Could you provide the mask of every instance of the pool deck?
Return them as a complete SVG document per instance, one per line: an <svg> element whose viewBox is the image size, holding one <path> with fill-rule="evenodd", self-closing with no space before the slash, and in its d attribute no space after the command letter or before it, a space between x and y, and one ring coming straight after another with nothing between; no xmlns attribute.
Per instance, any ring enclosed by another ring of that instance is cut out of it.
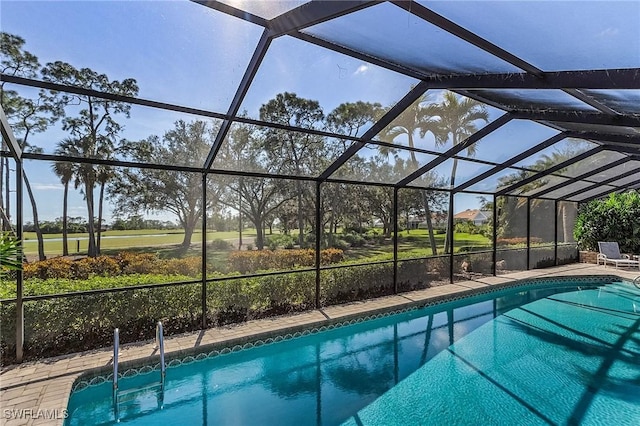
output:
<svg viewBox="0 0 640 426"><path fill-rule="evenodd" d="M471 290L481 290L529 279L558 276L578 276L613 275L632 280L640 274L637 269L625 268L618 269L588 264L571 264L563 266L519 272L490 277L481 277L416 291L359 302L344 304L287 316L257 320L244 323L167 337L165 341L165 351L168 358L190 354L199 349L219 345L230 346L255 339L287 333L304 328L339 322L354 317L386 310L398 310L404 307L467 293ZM72 386L76 379L89 370L96 371L112 368L113 347L73 354L3 367L0 373L0 425L39 425L62 424ZM125 366L141 364L152 359L157 362L158 353L153 341L121 345L119 362Z"/></svg>

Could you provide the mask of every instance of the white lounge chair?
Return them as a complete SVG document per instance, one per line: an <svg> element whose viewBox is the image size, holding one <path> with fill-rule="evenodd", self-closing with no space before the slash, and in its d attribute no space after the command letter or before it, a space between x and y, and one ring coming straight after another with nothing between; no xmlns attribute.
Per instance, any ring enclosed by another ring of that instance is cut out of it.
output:
<svg viewBox="0 0 640 426"><path fill-rule="evenodd" d="M619 265L622 266L633 267L637 266L640 270L640 262L632 259L629 255L620 253L618 242L598 242L599 249L599 253L597 256L597 263L599 266L601 259L605 268L608 263L614 264L617 270Z"/></svg>

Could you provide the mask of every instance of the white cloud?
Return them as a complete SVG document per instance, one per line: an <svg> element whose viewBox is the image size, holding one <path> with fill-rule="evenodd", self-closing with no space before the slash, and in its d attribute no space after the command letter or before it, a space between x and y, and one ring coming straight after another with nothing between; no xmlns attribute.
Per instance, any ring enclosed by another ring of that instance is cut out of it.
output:
<svg viewBox="0 0 640 426"><path fill-rule="evenodd" d="M369 66L365 64L361 64L354 73L354 75L358 75L366 73L369 70Z"/></svg>
<svg viewBox="0 0 640 426"><path fill-rule="evenodd" d="M617 28L606 28L597 35L600 37L608 37L615 36L619 34L619 29Z"/></svg>
<svg viewBox="0 0 640 426"><path fill-rule="evenodd" d="M34 190L48 191L49 190L63 190L64 188L65 187L61 184L55 184L35 183L31 184L31 185Z"/></svg>

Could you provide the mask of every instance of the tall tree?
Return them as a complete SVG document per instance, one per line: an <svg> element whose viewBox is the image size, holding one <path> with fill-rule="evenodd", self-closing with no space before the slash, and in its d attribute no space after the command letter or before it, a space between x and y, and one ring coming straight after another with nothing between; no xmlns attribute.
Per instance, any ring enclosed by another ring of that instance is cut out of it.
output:
<svg viewBox="0 0 640 426"><path fill-rule="evenodd" d="M24 49L25 41L22 37L4 32L0 32L0 71L4 74L32 78L36 76L39 68L39 63L37 57ZM10 193L10 179L9 158L0 157L0 210L4 211L1 229L7 231L11 229L10 218L10 206L11 202ZM0 81L0 103L9 119L15 111L19 109L19 105L14 105L20 98L17 92L12 90L6 90L6 80ZM4 147L4 140L2 144Z"/></svg>
<svg viewBox="0 0 640 426"><path fill-rule="evenodd" d="M103 218L103 209L104 205L105 189L108 182L115 177L115 172L112 167L103 165L97 167L97 183L100 187L99 192L98 209L97 224L98 228L96 232L96 238L97 252L100 253L101 247L101 242Z"/></svg>
<svg viewBox="0 0 640 426"><path fill-rule="evenodd" d="M52 167L53 172L59 177L64 187L63 200L62 232L63 236L63 256L67 256L69 254L68 249L68 195L69 185L72 181L74 174L73 166L68 162L62 162L58 161L53 164ZM67 153L62 151L61 146L64 146L68 144L73 144L73 141L65 141L55 150L54 155L66 155Z"/></svg>
<svg viewBox="0 0 640 426"><path fill-rule="evenodd" d="M326 145L323 141L322 137L312 134L274 129L267 129L265 133L264 145L269 156L272 161L279 160L283 165L283 172L299 176L317 175L321 169L325 158L324 152ZM317 101L301 98L294 93L285 92L280 94L260 107L260 119L266 121L308 129L314 129L324 118L324 112ZM304 246L305 211L304 207L305 199L311 204L312 196L301 181L295 182L297 204L298 240L300 247Z"/></svg>
<svg viewBox="0 0 640 426"><path fill-rule="evenodd" d="M117 138L123 127L114 118L119 115L130 118L130 104L110 100L87 94L75 94L51 91L48 99L60 108L73 110L74 115L68 115L62 120L63 130L68 131L77 144L76 151L79 157L98 159L106 159L114 151ZM91 90L126 96L135 96L138 92L138 87L135 79L110 80L107 75L85 68L78 69L65 62L58 61L45 65L42 71L44 80ZM96 166L91 164L82 164L77 170L76 182L82 183L82 191L87 205L89 242L88 255L93 257L100 254L96 243L94 190L99 181L99 173Z"/></svg>
<svg viewBox="0 0 640 426"><path fill-rule="evenodd" d="M438 124L441 129L448 138L440 138L436 140L437 144L444 145L450 140L453 146L456 146L469 136L478 131L477 123L480 121L488 122L489 118L487 109L484 105L470 98L464 98L449 91L445 91L443 95L443 101L438 105L439 115L439 120ZM455 179L457 171L458 159L454 157L450 179L450 189L452 190L455 186ZM473 144L466 149L469 156L475 155L476 148L476 144ZM449 252L449 246L451 243L448 238L449 232L445 234L445 252ZM449 214L453 215L453 205L449 205Z"/></svg>
<svg viewBox="0 0 640 426"><path fill-rule="evenodd" d="M207 194L207 206L203 206L202 187L202 174L198 173L156 169L136 168L117 170L117 175L108 186L108 191L115 204L117 213L138 213L146 211L167 212L174 214L185 233L181 246L185 250L191 245L192 237L205 209L214 205L215 201L218 197L217 193ZM209 151L217 133L218 128L207 121L199 120L188 122L179 120L174 123L174 128L165 132L162 137L154 135L140 141L122 141L119 147L119 152L128 159L138 162L166 165L179 165L189 167L201 167Z"/></svg>
<svg viewBox="0 0 640 426"><path fill-rule="evenodd" d="M385 111L381 104L358 101L354 103L348 102L339 105L326 116L326 127L333 132L340 134L354 137L359 136L371 126L383 115ZM324 184L322 190L324 195L321 199L320 213L323 218L323 230L325 225L329 225L328 240L332 242L339 223L345 221L347 211L357 208L358 200L356 193L360 190L352 185L334 183ZM355 156L341 168L347 168L350 175L357 174L366 169L366 165L361 157ZM334 151L324 156L328 159L335 158L345 151L352 141L346 139L332 147ZM343 200L352 200L349 205Z"/></svg>
<svg viewBox="0 0 640 426"><path fill-rule="evenodd" d="M382 135L383 138L392 141L403 135L407 137L408 147L415 148L414 138L417 133L421 138L425 137L427 133L432 133L436 140L439 141L443 139L443 132L436 117L440 115L439 107L430 100L427 92L414 102L385 129ZM429 202L430 195L424 190L423 199L430 245L433 255L437 255L437 249L432 222L431 213ZM410 151L410 158L413 169L417 170L420 166L414 151Z"/></svg>
<svg viewBox="0 0 640 426"><path fill-rule="evenodd" d="M265 241L265 228L267 221L275 215L287 201L297 196L295 186L284 180L244 177L230 177L220 176L216 179L222 190L218 199L222 204L237 211L251 222L256 229L255 246L260 250L264 249ZM264 135L255 126L239 124L233 128L218 154L220 161L233 170L250 170L256 172L279 174L284 166L281 161L275 161L264 151Z"/></svg>
<svg viewBox="0 0 640 426"><path fill-rule="evenodd" d="M13 90L7 90L3 81L0 85L0 99L10 125L23 151L28 152L41 152L40 148L31 145L29 140L31 135L44 131L60 117L60 111L44 95L42 91L37 99L32 99L23 97ZM0 36L0 65L3 73L25 77L36 77L38 73L39 63L36 56L24 50L25 40L20 37L2 32ZM45 259L43 235L40 227L36 200L27 173L23 173L23 179L32 209L33 221L38 243L38 253L40 261ZM6 207L8 211L10 199L9 195L8 158L0 162L0 177L4 168L6 174L5 178L7 194L5 200Z"/></svg>

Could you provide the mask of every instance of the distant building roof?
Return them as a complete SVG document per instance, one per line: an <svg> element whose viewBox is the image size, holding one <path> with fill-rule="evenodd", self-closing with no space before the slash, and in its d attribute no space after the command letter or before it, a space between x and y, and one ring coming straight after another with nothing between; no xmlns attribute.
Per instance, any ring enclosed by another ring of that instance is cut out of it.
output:
<svg viewBox="0 0 640 426"><path fill-rule="evenodd" d="M458 213L454 215L454 219L463 220L473 221L482 220L488 220L490 216L490 212L478 210L479 209L468 209Z"/></svg>

